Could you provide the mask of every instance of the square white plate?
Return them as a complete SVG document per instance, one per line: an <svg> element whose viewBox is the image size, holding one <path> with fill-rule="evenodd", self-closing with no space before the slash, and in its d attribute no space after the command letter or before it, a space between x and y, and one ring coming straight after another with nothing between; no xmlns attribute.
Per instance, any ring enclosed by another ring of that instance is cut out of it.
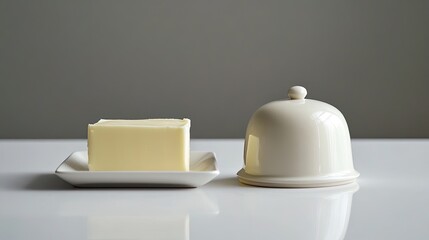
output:
<svg viewBox="0 0 429 240"><path fill-rule="evenodd" d="M201 152L191 151L190 156L190 171L185 172L179 171L88 171L88 155L86 150L73 153L59 166L55 172L57 176L69 183L77 187L198 187L207 183L216 177L219 173L217 166L215 154L211 152Z"/></svg>

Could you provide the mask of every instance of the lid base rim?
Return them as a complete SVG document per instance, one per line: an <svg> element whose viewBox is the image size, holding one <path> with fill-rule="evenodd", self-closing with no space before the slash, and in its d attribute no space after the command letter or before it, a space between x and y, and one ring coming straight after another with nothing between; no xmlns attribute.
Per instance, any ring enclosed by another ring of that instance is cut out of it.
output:
<svg viewBox="0 0 429 240"><path fill-rule="evenodd" d="M319 177L304 179L306 180L297 180L296 178L278 177L272 177L252 175L247 173L242 168L237 174L240 182L249 185L263 187L289 188L305 188L326 187L342 185L347 184L354 182L360 174L355 171L353 173L328 179Z"/></svg>

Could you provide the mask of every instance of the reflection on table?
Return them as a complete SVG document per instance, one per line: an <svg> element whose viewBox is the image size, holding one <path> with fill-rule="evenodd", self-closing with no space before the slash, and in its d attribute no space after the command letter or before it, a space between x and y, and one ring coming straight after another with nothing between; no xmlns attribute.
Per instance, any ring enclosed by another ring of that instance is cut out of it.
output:
<svg viewBox="0 0 429 240"><path fill-rule="evenodd" d="M359 188L358 183L352 183L346 185L333 187L301 189L287 188L264 188L252 187L251 191L245 191L239 192L235 198L235 203L219 200L219 205L221 212L216 223L218 231L227 232L231 238L253 239L263 239L269 237L279 239L327 239L332 240L343 239L346 233L351 211L353 195ZM226 237L221 233L217 233L214 231L209 233L218 237ZM250 187L243 185L244 188Z"/></svg>
<svg viewBox="0 0 429 240"><path fill-rule="evenodd" d="M72 200L64 202L61 206L60 214L68 216L85 216L87 225L87 239L94 239L167 239L190 240L190 214L216 215L219 211L217 205L207 197L205 193L198 189L178 189L174 198L171 198L171 193L159 189L152 191L146 191L144 197L137 201L135 197L132 199L123 198L120 194L116 194L101 201L85 202L81 202Z"/></svg>

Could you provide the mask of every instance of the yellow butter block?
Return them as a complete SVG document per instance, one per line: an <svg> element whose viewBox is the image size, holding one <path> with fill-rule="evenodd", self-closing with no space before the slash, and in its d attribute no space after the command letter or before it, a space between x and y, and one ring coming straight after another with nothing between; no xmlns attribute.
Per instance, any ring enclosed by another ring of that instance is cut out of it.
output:
<svg viewBox="0 0 429 240"><path fill-rule="evenodd" d="M190 119L155 119L133 120L102 120L96 123L88 125L88 163L90 171L189 171L190 131Z"/></svg>

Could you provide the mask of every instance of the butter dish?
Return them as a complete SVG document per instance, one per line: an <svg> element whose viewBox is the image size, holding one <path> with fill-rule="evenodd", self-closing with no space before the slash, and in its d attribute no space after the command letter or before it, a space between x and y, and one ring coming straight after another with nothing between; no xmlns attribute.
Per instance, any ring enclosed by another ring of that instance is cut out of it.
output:
<svg viewBox="0 0 429 240"><path fill-rule="evenodd" d="M339 110L330 104L316 100L306 99L307 91L303 86L293 86L288 92L289 100L283 99L268 103L259 108L252 116L247 127L244 149L244 166L237 174L240 182L251 185L269 187L322 187L340 185L354 182L359 174L354 168L349 129L345 118Z"/></svg>
<svg viewBox="0 0 429 240"><path fill-rule="evenodd" d="M88 166L88 155L87 151L79 151L73 153L56 169L55 174L65 181L76 187L199 187L213 180L219 173L217 166L216 157L213 152L190 151L190 171L89 171Z"/></svg>

